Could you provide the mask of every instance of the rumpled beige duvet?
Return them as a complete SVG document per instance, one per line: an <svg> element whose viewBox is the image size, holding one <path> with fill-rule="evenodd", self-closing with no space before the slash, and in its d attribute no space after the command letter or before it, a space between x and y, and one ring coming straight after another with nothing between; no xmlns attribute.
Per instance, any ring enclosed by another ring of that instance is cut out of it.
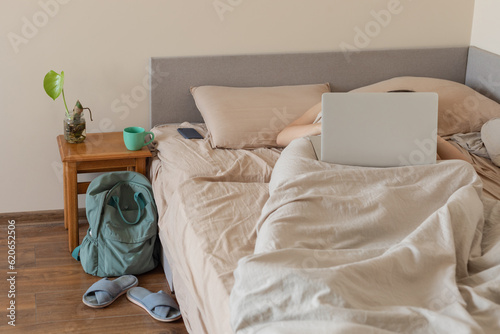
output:
<svg viewBox="0 0 500 334"><path fill-rule="evenodd" d="M470 164L459 161L441 161L437 165L391 168L355 168L324 163L316 160L310 144L305 138L293 142L283 151L274 168L269 186L269 198L263 208L257 227L257 238L254 253L241 259L234 273L235 283L230 296L231 326L236 333L424 333L500 333L500 203L483 197L481 181Z"/></svg>

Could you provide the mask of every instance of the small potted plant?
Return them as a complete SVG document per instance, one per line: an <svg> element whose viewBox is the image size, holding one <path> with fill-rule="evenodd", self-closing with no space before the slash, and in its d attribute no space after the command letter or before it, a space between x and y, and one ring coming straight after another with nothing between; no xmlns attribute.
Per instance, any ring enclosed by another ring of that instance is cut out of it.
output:
<svg viewBox="0 0 500 334"><path fill-rule="evenodd" d="M85 109L89 110L91 120L92 122L92 114L90 108L83 108L79 100L78 99L72 112L69 112L66 102L63 88L64 84L64 70L59 74L52 70L45 75L43 84L45 92L54 100L58 98L62 94L63 99L66 111L64 122L64 136L67 142L72 143L80 143L84 141L86 137L86 125L83 113Z"/></svg>

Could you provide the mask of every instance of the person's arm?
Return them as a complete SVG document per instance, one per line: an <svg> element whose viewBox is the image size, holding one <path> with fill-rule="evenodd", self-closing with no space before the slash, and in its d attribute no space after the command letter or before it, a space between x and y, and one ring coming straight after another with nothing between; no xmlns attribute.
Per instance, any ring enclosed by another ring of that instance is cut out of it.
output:
<svg viewBox="0 0 500 334"><path fill-rule="evenodd" d="M291 123L282 130L278 135L276 141L279 146L286 146L293 140L297 138L308 136L312 136L321 134L321 123L312 124L321 110L321 103L319 103L307 111L300 117Z"/></svg>
<svg viewBox="0 0 500 334"><path fill-rule="evenodd" d="M468 162L471 163L471 162L463 153L451 144L438 135L437 138L437 153L438 155L442 160L457 159L463 160Z"/></svg>
<svg viewBox="0 0 500 334"><path fill-rule="evenodd" d="M277 137L277 144L280 146L286 146L294 139L303 137L308 136L313 136L321 134L321 123L317 123L316 124L290 125L286 127Z"/></svg>

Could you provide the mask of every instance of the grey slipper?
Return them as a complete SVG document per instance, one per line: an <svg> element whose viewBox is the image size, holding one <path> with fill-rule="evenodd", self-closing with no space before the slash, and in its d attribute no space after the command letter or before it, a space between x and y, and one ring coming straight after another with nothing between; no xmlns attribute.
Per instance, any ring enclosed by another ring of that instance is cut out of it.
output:
<svg viewBox="0 0 500 334"><path fill-rule="evenodd" d="M138 279L132 275L123 275L111 281L107 278L103 278L92 285L85 293L82 298L82 302L86 305L92 308L102 308L107 306L114 302L117 298L125 293L129 289L138 285Z"/></svg>
<svg viewBox="0 0 500 334"><path fill-rule="evenodd" d="M146 310L154 319L164 322L171 322L181 318L180 310L178 304L166 293L160 290L159 292L155 293L141 287L135 287L127 291L127 299Z"/></svg>

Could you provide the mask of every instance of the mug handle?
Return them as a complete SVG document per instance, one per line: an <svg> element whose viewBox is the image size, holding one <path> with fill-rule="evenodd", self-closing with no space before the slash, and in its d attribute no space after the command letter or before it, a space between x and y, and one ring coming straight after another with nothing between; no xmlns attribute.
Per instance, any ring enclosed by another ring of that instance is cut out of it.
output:
<svg viewBox="0 0 500 334"><path fill-rule="evenodd" d="M150 134L151 136L151 140L144 144L143 146L146 146L152 143L154 139L155 138L154 133L150 132L145 132L146 134Z"/></svg>

